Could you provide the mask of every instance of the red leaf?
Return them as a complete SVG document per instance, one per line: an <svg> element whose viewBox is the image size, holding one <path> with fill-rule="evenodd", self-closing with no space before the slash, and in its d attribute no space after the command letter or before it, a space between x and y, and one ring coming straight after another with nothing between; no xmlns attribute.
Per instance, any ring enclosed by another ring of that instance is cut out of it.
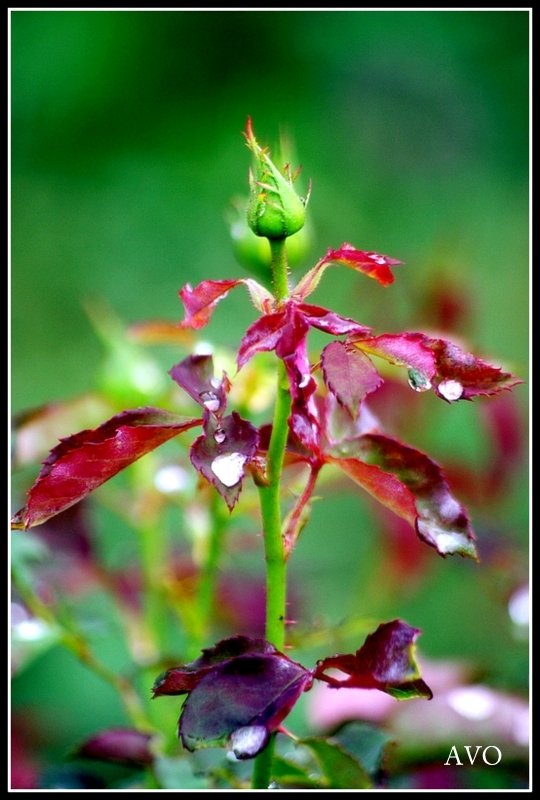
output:
<svg viewBox="0 0 540 800"><path fill-rule="evenodd" d="M365 402L361 403L356 417L352 417L344 407L339 404L334 394L330 391L325 397L320 399L319 406L319 412L321 420L321 426L326 440L324 449L330 451L347 455L350 446L348 443L367 433L377 433L383 430L380 422Z"/></svg>
<svg viewBox="0 0 540 800"><path fill-rule="evenodd" d="M77 750L77 755L82 757L132 765L140 765L151 764L154 757L150 747L152 736L134 729L124 728L116 728L103 731L84 742Z"/></svg>
<svg viewBox="0 0 540 800"><path fill-rule="evenodd" d="M237 356L237 363L239 369L243 366L258 352L274 350L282 334L286 314L282 311L262 316L249 326L241 342Z"/></svg>
<svg viewBox="0 0 540 800"><path fill-rule="evenodd" d="M453 496L439 466L423 453L387 436L373 433L362 436L349 444L346 458L327 456L327 460L336 465L379 501L414 526L420 538L433 547L442 555L456 554L476 558L473 533L465 510Z"/></svg>
<svg viewBox="0 0 540 800"><path fill-rule="evenodd" d="M304 403L301 399L293 401L289 421L289 427L293 437L299 441L303 447L307 448L311 455L309 460L316 463L322 458L320 450L320 430L318 420L310 410L309 406Z"/></svg>
<svg viewBox="0 0 540 800"><path fill-rule="evenodd" d="M301 301L311 294L318 285L325 270L333 263L340 263L348 267L365 274L375 279L384 286L391 284L394 279L390 267L403 263L401 261L369 251L358 250L348 243L344 243L338 250L329 249L324 257L310 270L304 275L294 290L293 297Z"/></svg>
<svg viewBox="0 0 540 800"><path fill-rule="evenodd" d="M353 654L337 655L318 662L314 675L316 679L322 680L337 688L355 688L378 689L389 694L398 699L408 699L419 697L432 698L432 692L421 678L418 666L414 657L414 643L420 631L399 620L379 625L375 632L368 636L363 646ZM338 669L347 674L349 678L341 679L324 674L329 669Z"/></svg>
<svg viewBox="0 0 540 800"><path fill-rule="evenodd" d="M258 430L247 421L243 419L234 411L232 415L222 418L216 426L209 421L206 425L204 434L194 441L190 453L190 457L193 465L217 490L225 500L231 512L238 499L246 467L256 451L258 443Z"/></svg>
<svg viewBox="0 0 540 800"><path fill-rule="evenodd" d="M348 410L351 416L355 419L359 404L366 395L376 390L383 383L382 379L369 359L357 350L351 348L342 342L332 342L323 349L321 357L324 380L328 388L336 397L340 404Z"/></svg>
<svg viewBox="0 0 540 800"><path fill-rule="evenodd" d="M199 329L208 324L218 302L226 296L230 290L240 284L244 284L248 289L252 302L259 311L266 313L270 311L273 305L273 297L265 288L252 279L234 279L230 280L204 280L194 288L187 284L180 290L179 294L184 305L186 316L180 327L185 328Z"/></svg>
<svg viewBox="0 0 540 800"><path fill-rule="evenodd" d="M175 382L206 410L218 415L222 413L226 405L226 392L229 387L225 374L221 380L214 377L214 369L212 355L191 355L178 364L172 367L169 373Z"/></svg>
<svg viewBox="0 0 540 800"><path fill-rule="evenodd" d="M328 262L336 261L346 266L361 272L375 279L384 286L391 284L395 280L390 267L402 264L402 262L396 259L370 251L358 250L353 246L345 242L339 249L335 250L329 249L324 260Z"/></svg>
<svg viewBox="0 0 540 800"><path fill-rule="evenodd" d="M85 430L61 440L44 462L38 477L28 494L28 504L13 517L13 527L26 529L40 524L77 502L133 462L180 433L202 423L200 419L187 419L157 408L146 407L122 412L95 429Z"/></svg>
<svg viewBox="0 0 540 800"><path fill-rule="evenodd" d="M523 381L515 377L463 350L457 345L450 341L415 332L405 332L400 334L384 334L380 336L359 338L351 342L362 351L379 356L392 363L409 366L409 381L412 387L418 391L425 391L433 387L438 396L450 402L465 399L471 399L478 395L493 395L512 388Z"/></svg>
<svg viewBox="0 0 540 800"><path fill-rule="evenodd" d="M352 344L363 351L380 357L392 364L404 365L425 375L429 383L436 372L436 363L434 354L428 344L429 340L427 336L421 333L410 333L406 332L399 334L384 334L377 336L351 340Z"/></svg>
<svg viewBox="0 0 540 800"><path fill-rule="evenodd" d="M207 280L203 281L193 289L188 283L180 290L179 294L184 305L186 316L181 324L182 328L200 329L208 323L218 302L226 296L230 290L239 284L242 280L221 280L217 281Z"/></svg>
<svg viewBox="0 0 540 800"><path fill-rule="evenodd" d="M344 334L365 335L369 334L371 329L356 322L349 318L343 317L323 307L307 304L296 304L297 311L301 313L310 326L337 336Z"/></svg>

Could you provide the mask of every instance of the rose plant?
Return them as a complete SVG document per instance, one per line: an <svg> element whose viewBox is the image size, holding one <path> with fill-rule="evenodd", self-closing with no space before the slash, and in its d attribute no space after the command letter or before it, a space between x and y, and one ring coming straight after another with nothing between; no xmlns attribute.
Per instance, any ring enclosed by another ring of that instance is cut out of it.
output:
<svg viewBox="0 0 540 800"><path fill-rule="evenodd" d="M191 417L150 404L118 411L103 423L62 438L48 453L23 507L13 516L12 528L24 531L54 520L122 470L171 440L200 428L189 448L189 460L201 479L197 491L213 515L216 531L199 576L199 593L191 626L192 656L179 665L168 665L154 681L153 696L178 695L184 698L177 733L186 752L225 746L239 762L255 758L251 787L264 788L279 784L313 788L369 788L374 780L362 764L333 740L315 736L299 740L282 725L297 701L318 680L337 690L362 687L384 692L399 700L432 698L415 659L415 643L420 631L401 619L380 623L354 653L329 654L308 667L294 660L288 645L287 565L308 519L315 490L324 474L341 474L408 524L420 540L443 557L454 555L476 560L475 537L467 511L455 496L441 467L426 454L386 432L370 407L370 399L386 382L373 357L402 369L404 379L415 392L431 392L448 404L509 391L521 380L464 350L458 343L417 331L378 333L369 326L308 301L329 267L343 266L388 287L400 260L347 243L330 249L293 285L288 264L288 240L300 234L305 225L307 201L295 189L296 172L288 165L279 170L267 149L259 146L249 118L244 135L253 159L241 250L248 263L253 242L258 277L265 259L255 237L268 241L268 283L250 277L205 281L179 290L185 314L175 333L196 332L210 324L214 309L235 288L244 286L259 316L242 335L236 356L236 375L216 374L212 355L196 352L188 354L168 371L172 380L199 408ZM205 640L211 605L216 596L220 533L235 510L243 489L257 492L265 556L265 632L263 637L237 632L213 644ZM157 758L164 746L156 726L144 712L134 687L102 666L89 651L82 636L68 631L63 638L73 652L120 691L134 728L103 731L81 746L81 755L153 768L155 785L160 786ZM234 386L261 352L275 354L275 389L272 418L260 424L229 408ZM320 766L319 781L284 760L276 749L277 734L297 741ZM18 575L13 583L31 612L47 620L52 613ZM315 358L309 351L308 337L312 328L334 337ZM305 482L292 504L284 498L288 473L303 474ZM146 576L149 592L157 594L151 564ZM221 497L228 514L216 504L215 493ZM158 335L171 335L170 326L163 326Z"/></svg>

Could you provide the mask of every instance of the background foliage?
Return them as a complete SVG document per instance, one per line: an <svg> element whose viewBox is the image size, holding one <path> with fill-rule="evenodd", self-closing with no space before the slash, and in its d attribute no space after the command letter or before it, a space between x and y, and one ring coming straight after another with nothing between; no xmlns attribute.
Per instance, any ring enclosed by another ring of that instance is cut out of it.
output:
<svg viewBox="0 0 540 800"><path fill-rule="evenodd" d="M243 275L233 256L225 216L232 195L245 193L249 158L240 134L248 113L255 119L259 140L273 144L280 125L294 136L304 181L314 179L310 210L315 236L308 267L328 248L344 241L403 259L394 286L386 290L343 269L331 272L318 296L339 311L379 330L413 330L433 324L434 292L447 281L467 307L459 328L473 351L528 378L528 13L524 11L280 11L112 11L16 11L11 13L12 202L12 411L78 395L94 387L103 354L82 303L102 299L126 322L155 318L181 320L177 291L184 283ZM525 696L528 688L527 644L516 636L507 612L508 597L527 572L528 492L525 458L521 458L504 492L470 509L480 542L482 565L429 557L421 575L400 574L386 586L380 534L364 498L338 486L316 509L292 563L291 576L303 629L334 626L357 615L388 619L398 615L424 630L420 650L427 658L469 661L490 685ZM31 755L51 771L75 742L106 724L122 724L122 711L109 690L55 646L34 660L14 681L13 709L20 718L32 716ZM479 404L444 405L433 396L422 396L423 410L406 436L410 443L428 450L442 464L459 460L474 471L481 470L489 447L478 426ZM254 315L241 292L232 294L204 336L233 349ZM112 666L124 662L112 630L100 631L103 656ZM128 558L129 549L103 537L103 559ZM527 388L515 391L525 437ZM165 371L179 358L171 349L159 354ZM103 613L103 598L95 597L97 619ZM99 528L107 527L106 513L100 510ZM306 726L298 711L296 726Z"/></svg>

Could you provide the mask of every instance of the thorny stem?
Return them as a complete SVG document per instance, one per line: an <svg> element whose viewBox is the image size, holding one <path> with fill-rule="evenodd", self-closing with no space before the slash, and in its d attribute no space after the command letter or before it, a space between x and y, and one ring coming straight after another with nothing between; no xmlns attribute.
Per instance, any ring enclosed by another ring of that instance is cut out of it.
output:
<svg viewBox="0 0 540 800"><path fill-rule="evenodd" d="M93 653L88 642L81 631L77 630L71 622L69 626L59 620L51 608L44 604L18 570L12 569L12 582L26 606L37 617L60 631L60 641L73 655L95 674L114 688L118 693L122 701L127 714L134 726L139 730L146 732L154 731L154 726L146 715L139 696L131 682L126 677L118 675L101 662Z"/></svg>
<svg viewBox="0 0 540 800"><path fill-rule="evenodd" d="M266 639L279 650L283 649L285 642L286 589L286 559L282 536L282 528L280 499L281 477L288 431L288 419L290 411L291 401L284 364L279 360L277 372L277 390L271 436L267 456L267 485L259 487L266 562ZM273 285L277 301L286 299L288 295L287 271L288 269L285 238L271 241ZM268 788L271 776L272 758L275 734L265 749L255 760L252 783L253 788Z"/></svg>

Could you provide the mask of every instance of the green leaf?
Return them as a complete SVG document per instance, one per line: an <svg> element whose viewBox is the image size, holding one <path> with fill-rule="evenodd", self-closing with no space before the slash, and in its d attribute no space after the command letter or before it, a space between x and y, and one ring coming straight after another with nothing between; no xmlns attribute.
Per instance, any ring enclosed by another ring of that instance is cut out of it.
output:
<svg viewBox="0 0 540 800"><path fill-rule="evenodd" d="M387 748L391 741L387 733L380 729L364 722L354 721L346 724L333 736L346 750L354 756L373 778L379 770Z"/></svg>
<svg viewBox="0 0 540 800"><path fill-rule="evenodd" d="M191 760L185 757L180 758L160 757L154 761L154 768L156 776L162 789L174 789L178 790L201 789L208 789L208 782L206 778L202 776L194 774L192 769Z"/></svg>
<svg viewBox="0 0 540 800"><path fill-rule="evenodd" d="M275 756L272 765L272 776L274 781L280 786L290 788L320 788L320 783L312 778L308 772L308 768L303 767L279 756Z"/></svg>
<svg viewBox="0 0 540 800"><path fill-rule="evenodd" d="M335 789L362 789L371 788L373 784L368 773L358 762L354 757L344 750L340 744L334 740L311 737L300 741L312 751L320 765L328 782L328 788Z"/></svg>

